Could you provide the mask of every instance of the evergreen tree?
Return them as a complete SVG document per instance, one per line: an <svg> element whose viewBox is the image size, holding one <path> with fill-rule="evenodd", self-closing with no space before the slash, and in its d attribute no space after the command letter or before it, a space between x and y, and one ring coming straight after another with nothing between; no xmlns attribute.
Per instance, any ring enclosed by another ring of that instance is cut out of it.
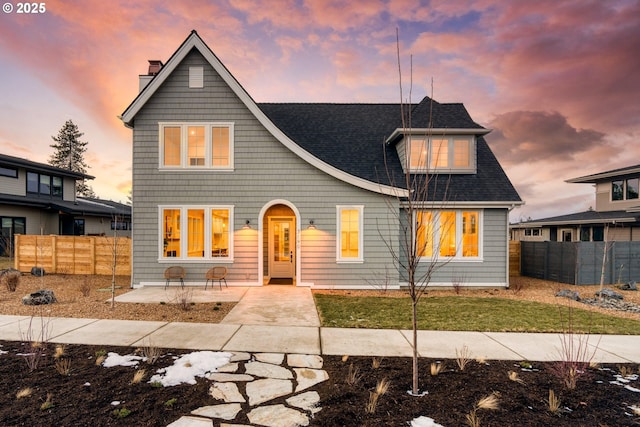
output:
<svg viewBox="0 0 640 427"><path fill-rule="evenodd" d="M84 156L88 142L79 140L85 134L80 132L77 125L72 122L72 120L67 120L59 132L57 136L51 136L55 143L50 145L56 151L50 157L49 164L53 166L84 174L86 174L89 167L84 160ZM80 196L93 198L97 197L90 185L89 186L84 179L76 183L76 194Z"/></svg>

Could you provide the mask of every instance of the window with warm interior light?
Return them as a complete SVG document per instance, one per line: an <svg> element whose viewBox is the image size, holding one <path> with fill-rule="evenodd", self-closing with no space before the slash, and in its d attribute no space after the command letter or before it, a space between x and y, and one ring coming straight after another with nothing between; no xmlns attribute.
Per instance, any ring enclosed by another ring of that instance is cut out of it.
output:
<svg viewBox="0 0 640 427"><path fill-rule="evenodd" d="M210 207L192 206L184 207L166 206L160 208L161 222L161 259L207 260L216 259L232 259L232 252L233 226L232 222L233 210L232 206L220 206Z"/></svg>
<svg viewBox="0 0 640 427"><path fill-rule="evenodd" d="M449 172L473 172L475 169L475 140L473 136L457 136L427 137L414 135L409 138L409 147L407 147L408 159L409 168L411 172L423 172L435 170L446 170Z"/></svg>
<svg viewBox="0 0 640 427"><path fill-rule="evenodd" d="M415 221L416 239L416 252L418 256L431 259L438 258L454 258L467 259L480 257L480 225L481 211L453 210L449 211L443 210L426 211L417 212Z"/></svg>
<svg viewBox="0 0 640 427"><path fill-rule="evenodd" d="M337 206L337 261L352 261L361 262L363 259L363 234L362 230L363 224L363 206Z"/></svg>
<svg viewBox="0 0 640 427"><path fill-rule="evenodd" d="M160 169L214 169L229 170L233 168L233 146L234 140L233 133L234 123L160 123Z"/></svg>

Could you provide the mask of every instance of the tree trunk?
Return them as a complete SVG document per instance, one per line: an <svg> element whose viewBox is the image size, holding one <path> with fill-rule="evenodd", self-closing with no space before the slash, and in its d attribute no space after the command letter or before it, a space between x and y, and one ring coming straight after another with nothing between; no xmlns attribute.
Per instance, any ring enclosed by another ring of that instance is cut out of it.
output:
<svg viewBox="0 0 640 427"><path fill-rule="evenodd" d="M413 339L412 368L413 366L412 383L412 395L419 395L418 374L418 363L417 340L417 301L414 300L412 303L412 319Z"/></svg>

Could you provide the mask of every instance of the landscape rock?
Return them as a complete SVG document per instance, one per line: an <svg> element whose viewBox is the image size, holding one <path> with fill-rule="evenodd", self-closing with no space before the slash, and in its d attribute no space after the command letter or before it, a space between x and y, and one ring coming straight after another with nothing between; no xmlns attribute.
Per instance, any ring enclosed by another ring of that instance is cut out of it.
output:
<svg viewBox="0 0 640 427"><path fill-rule="evenodd" d="M197 417L187 416L184 416L166 426L169 427L213 427L213 421L211 420Z"/></svg>
<svg viewBox="0 0 640 427"><path fill-rule="evenodd" d="M246 374L252 375L265 378L286 379L292 379L293 377L292 373L287 369L280 366L275 365L267 363L259 362L250 362L245 364L245 370Z"/></svg>
<svg viewBox="0 0 640 427"><path fill-rule="evenodd" d="M249 399L249 405L254 406L288 394L291 394L293 390L292 382L288 380L276 379L262 379L247 383L246 392Z"/></svg>
<svg viewBox="0 0 640 427"><path fill-rule="evenodd" d="M627 290L638 291L637 286L635 281L630 281L630 282L618 286L619 289L623 290Z"/></svg>
<svg viewBox="0 0 640 427"><path fill-rule="evenodd" d="M313 414L320 411L322 409L317 406L320 401L320 397L317 391L311 391L296 395L286 399L287 404L291 406L311 412Z"/></svg>
<svg viewBox="0 0 640 427"><path fill-rule="evenodd" d="M225 383L216 383L211 386L209 390L209 394L215 399L224 401L226 403L242 403L246 402L245 398L241 394L236 384L231 382Z"/></svg>
<svg viewBox="0 0 640 427"><path fill-rule="evenodd" d="M287 362L289 366L294 367L306 368L321 369L323 365L323 360L320 356L316 355L292 354L287 355Z"/></svg>
<svg viewBox="0 0 640 427"><path fill-rule="evenodd" d="M575 301L580 301L580 298L578 292L572 291L567 289L563 289L555 294L556 297L563 297L571 299Z"/></svg>
<svg viewBox="0 0 640 427"><path fill-rule="evenodd" d="M229 420L233 420L241 410L241 405L237 403L229 404L214 405L202 407L192 411L191 413L194 415L206 417L211 418Z"/></svg>
<svg viewBox="0 0 640 427"><path fill-rule="evenodd" d="M624 298L621 294L614 291L608 288L604 288L600 291L598 291L594 294L598 297L603 296L601 297L607 298L611 298L621 300Z"/></svg>
<svg viewBox="0 0 640 427"><path fill-rule="evenodd" d="M297 386L295 391L297 392L305 390L321 382L325 381L329 379L327 372L323 370L318 370L306 368L294 368L295 373L296 371Z"/></svg>
<svg viewBox="0 0 640 427"><path fill-rule="evenodd" d="M284 358L284 354L280 353L257 353L259 354L255 354L255 359L258 361L272 364L279 365L283 362Z"/></svg>
<svg viewBox="0 0 640 427"><path fill-rule="evenodd" d="M51 304L57 302L53 291L49 290L39 290L39 291L26 295L22 299L22 303L25 305L40 305Z"/></svg>
<svg viewBox="0 0 640 427"><path fill-rule="evenodd" d="M307 416L293 409L285 407L284 405L274 405L256 408L247 414L250 421L253 424L270 427L288 427L309 426L309 420Z"/></svg>

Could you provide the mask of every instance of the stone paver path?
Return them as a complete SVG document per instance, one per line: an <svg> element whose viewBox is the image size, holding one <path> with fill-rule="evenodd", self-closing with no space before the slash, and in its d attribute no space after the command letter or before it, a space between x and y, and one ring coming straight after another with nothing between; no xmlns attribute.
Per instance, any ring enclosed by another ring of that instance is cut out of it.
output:
<svg viewBox="0 0 640 427"><path fill-rule="evenodd" d="M213 404L192 410L190 416L183 416L166 427L212 427L217 424L223 427L242 426L289 427L308 426L313 415L322 409L318 406L321 396L312 388L330 378L323 368L323 360L320 356L314 355L271 353L255 353L235 352L229 363L206 377L212 382L209 391ZM239 414L244 411L251 424L244 424L237 420ZM285 397L285 404L272 404L273 399Z"/></svg>

